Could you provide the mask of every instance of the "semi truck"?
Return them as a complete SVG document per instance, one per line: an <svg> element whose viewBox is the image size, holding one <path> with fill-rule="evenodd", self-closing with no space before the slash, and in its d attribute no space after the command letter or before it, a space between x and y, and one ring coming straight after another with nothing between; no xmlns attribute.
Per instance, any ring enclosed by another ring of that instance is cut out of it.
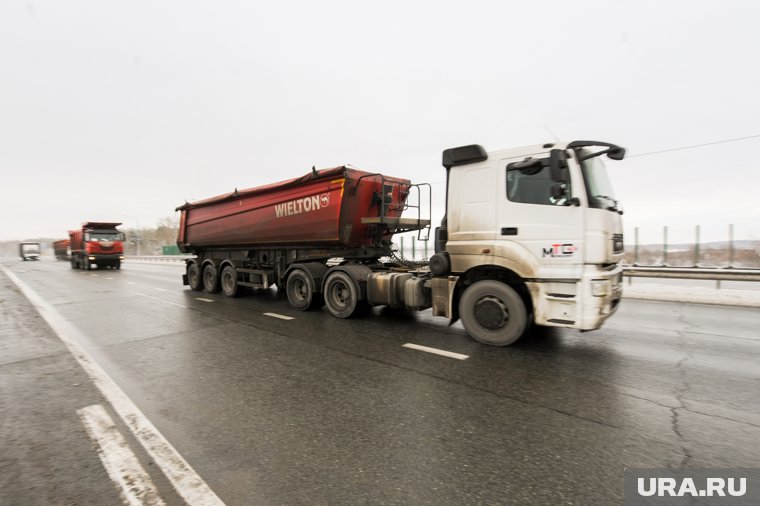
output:
<svg viewBox="0 0 760 506"><path fill-rule="evenodd" d="M337 318L349 318L368 307L381 305L412 310L432 309L432 315L462 322L465 332L482 343L498 346L513 344L532 324L594 331L615 312L621 299L623 242L620 202L615 199L603 159L622 160L626 152L621 146L599 141L570 141L488 152L478 144L443 150L442 161L446 175L445 215L434 233L434 255L425 263L407 262L393 250L392 235L415 230L423 240L430 229L430 218L423 205L431 186L344 166L311 172L302 177L180 205L179 250L196 255L187 261L182 283L195 290L235 297L246 287L283 289L291 306L299 311L324 307Z"/></svg>
<svg viewBox="0 0 760 506"><path fill-rule="evenodd" d="M40 244L36 242L20 242L19 245L19 254L23 261L28 261L39 260L41 251Z"/></svg>
<svg viewBox="0 0 760 506"><path fill-rule="evenodd" d="M54 241L53 244L54 255L56 259L66 261L70 260L70 239L61 239L63 240Z"/></svg>
<svg viewBox="0 0 760 506"><path fill-rule="evenodd" d="M70 260L72 269L90 270L94 264L99 268L121 269L121 262L124 258L124 248L123 243L125 239L124 233L116 229L122 223L106 222L84 222L80 228L69 231L70 253Z"/></svg>

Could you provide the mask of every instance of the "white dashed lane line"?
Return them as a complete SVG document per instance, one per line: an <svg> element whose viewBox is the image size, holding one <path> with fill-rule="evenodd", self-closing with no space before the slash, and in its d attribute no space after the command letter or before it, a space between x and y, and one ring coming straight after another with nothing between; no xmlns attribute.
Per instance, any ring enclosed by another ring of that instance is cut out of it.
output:
<svg viewBox="0 0 760 506"><path fill-rule="evenodd" d="M206 298L199 297L195 297L195 300L206 302L210 302L208 303L214 302L214 300Z"/></svg>
<svg viewBox="0 0 760 506"><path fill-rule="evenodd" d="M424 346L414 344L410 343L405 343L403 347L425 352L435 354L442 356L459 360L466 360L470 356L461 354Z"/></svg>
<svg viewBox="0 0 760 506"><path fill-rule="evenodd" d="M262 313L266 316L268 316L284 320L292 320L296 318L292 317L275 313L271 313L267 312L269 313Z"/></svg>

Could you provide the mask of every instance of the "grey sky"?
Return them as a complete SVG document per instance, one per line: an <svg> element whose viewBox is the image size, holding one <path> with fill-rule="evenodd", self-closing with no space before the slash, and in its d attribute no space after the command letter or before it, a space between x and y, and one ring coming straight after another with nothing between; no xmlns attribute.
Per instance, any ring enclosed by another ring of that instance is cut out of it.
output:
<svg viewBox="0 0 760 506"><path fill-rule="evenodd" d="M0 239L65 236L65 231L86 220L119 220L127 226L152 226L182 202L304 174L313 165L322 168L346 163L424 182L443 182L442 149L477 142L492 150L551 141L547 128L563 140L590 139L620 143L632 154L760 134L760 71L756 61L760 38L760 5L752 2L582 2L194 2L6 1L0 5ZM689 239L694 224L703 224L705 239L722 239L728 223L737 223L737 236L760 238L760 164L755 160L760 138L608 163L617 193L624 204L626 232L638 225L656 241L662 224ZM439 210L443 205L443 184L437 184L434 200Z"/></svg>

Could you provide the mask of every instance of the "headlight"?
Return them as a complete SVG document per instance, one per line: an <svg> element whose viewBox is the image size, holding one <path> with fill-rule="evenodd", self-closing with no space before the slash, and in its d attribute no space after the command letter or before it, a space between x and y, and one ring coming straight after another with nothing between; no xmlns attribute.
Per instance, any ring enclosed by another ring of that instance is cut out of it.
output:
<svg viewBox="0 0 760 506"><path fill-rule="evenodd" d="M119 257L120 260L124 260L125 258L123 255Z"/></svg>
<svg viewBox="0 0 760 506"><path fill-rule="evenodd" d="M88 259L90 260L94 260L97 258L93 256L89 256Z"/></svg>
<svg viewBox="0 0 760 506"><path fill-rule="evenodd" d="M609 282L606 280L592 280L591 285L592 295L596 297L602 297L608 295L608 288Z"/></svg>

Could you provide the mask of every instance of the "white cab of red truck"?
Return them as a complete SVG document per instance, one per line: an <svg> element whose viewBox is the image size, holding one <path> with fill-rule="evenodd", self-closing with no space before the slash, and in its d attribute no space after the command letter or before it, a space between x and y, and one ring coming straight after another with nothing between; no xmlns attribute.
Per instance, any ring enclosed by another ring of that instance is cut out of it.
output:
<svg viewBox="0 0 760 506"><path fill-rule="evenodd" d="M532 322L539 325L591 330L599 328L615 311L622 295L622 269L619 263L623 257L622 209L615 197L602 159L622 160L626 151L610 143L593 141L576 141L568 143L547 144L487 153L478 144L443 151L443 164L447 170L447 215L436 233L436 255L431 259L430 268L435 276L431 281L433 313L454 320L460 317L467 332L478 341L493 345L508 345L520 338Z"/></svg>

